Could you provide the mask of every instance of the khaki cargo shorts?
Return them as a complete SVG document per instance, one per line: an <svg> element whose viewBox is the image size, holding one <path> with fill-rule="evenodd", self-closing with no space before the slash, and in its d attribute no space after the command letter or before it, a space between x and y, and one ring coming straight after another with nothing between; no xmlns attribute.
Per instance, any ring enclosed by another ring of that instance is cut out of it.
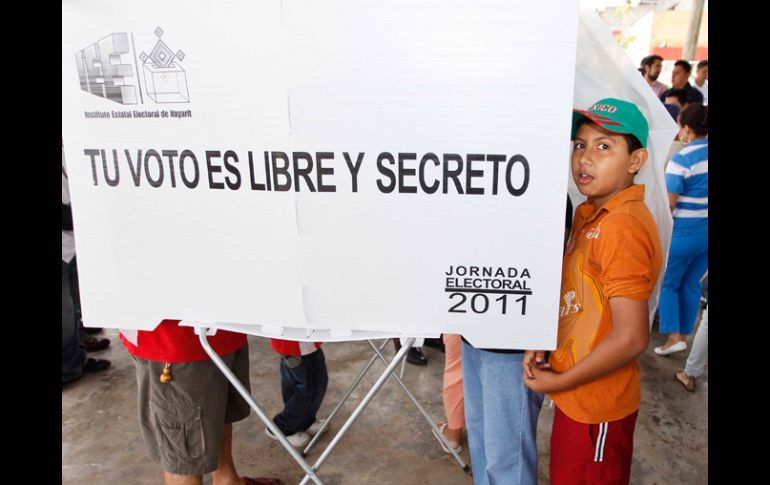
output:
<svg viewBox="0 0 770 485"><path fill-rule="evenodd" d="M132 356L136 367L139 404L139 419L142 435L150 458L159 463L164 471L180 475L203 475L216 470L224 424L239 421L248 416L250 407L211 360L171 364L172 380L164 385L159 378L165 366L163 362L150 361ZM238 350L221 358L250 393L248 345L246 344Z"/></svg>

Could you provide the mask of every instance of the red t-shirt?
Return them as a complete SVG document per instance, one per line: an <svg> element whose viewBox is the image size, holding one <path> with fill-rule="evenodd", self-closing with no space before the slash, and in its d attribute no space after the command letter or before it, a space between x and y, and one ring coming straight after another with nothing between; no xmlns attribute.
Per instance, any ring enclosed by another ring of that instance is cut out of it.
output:
<svg viewBox="0 0 770 485"><path fill-rule="evenodd" d="M152 331L138 331L137 346L128 341L121 333L120 338L129 353L137 357L148 360L173 363L191 362L210 359L199 342L199 336L195 334L193 327L179 326L179 320L164 320ZM218 330L215 335L208 337L208 341L219 356L225 356L241 348L247 341L246 335L222 330Z"/></svg>
<svg viewBox="0 0 770 485"><path fill-rule="evenodd" d="M303 356L314 352L321 347L321 342L303 342L288 340L277 339L271 338L270 341L271 348L276 352L284 356Z"/></svg>

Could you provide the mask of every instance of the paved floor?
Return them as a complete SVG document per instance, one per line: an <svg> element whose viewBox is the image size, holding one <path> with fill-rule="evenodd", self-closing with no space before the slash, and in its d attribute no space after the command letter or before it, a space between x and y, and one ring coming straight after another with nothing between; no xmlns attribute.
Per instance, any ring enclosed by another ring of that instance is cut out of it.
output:
<svg viewBox="0 0 770 485"><path fill-rule="evenodd" d="M162 484L160 467L146 458L137 423L136 385L133 364L117 337L117 330L107 330L104 335L112 340L111 348L91 355L112 360L112 367L104 373L88 376L62 390L62 446L63 484ZM391 379L318 472L325 484L472 484L472 477L461 470L453 458L443 453L420 415L395 382ZM641 357L643 400L636 428L632 483L653 485L706 484L708 471L708 373L698 379L698 390L692 395L672 379L676 369L683 367L687 352L665 357L656 356L651 349L663 342L664 337L654 332L648 350ZM278 443L268 439L256 415L252 413L247 419L235 424L234 455L239 472L251 476L279 476L289 484L299 483L303 474ZM329 390L320 414L327 415L372 354L366 341L324 345L330 376ZM260 406L271 416L280 409L280 392L277 356L270 349L266 338L249 337L252 392ZM426 410L438 421L443 421L441 390L444 354L426 347L429 364L425 367L406 366L405 381ZM539 484L548 484L548 452L553 410L544 405L538 426ZM353 408L353 403L361 400L383 367L378 363L363 381L332 427L338 430ZM321 440L321 445L310 452L309 461L314 461L332 437L326 434ZM393 356L393 347L389 344L387 356ZM466 461L470 460L466 449L461 454Z"/></svg>

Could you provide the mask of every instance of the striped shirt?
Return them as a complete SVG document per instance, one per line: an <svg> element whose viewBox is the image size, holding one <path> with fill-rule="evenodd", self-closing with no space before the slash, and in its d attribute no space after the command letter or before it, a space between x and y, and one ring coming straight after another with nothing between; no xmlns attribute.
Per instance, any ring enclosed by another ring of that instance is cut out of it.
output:
<svg viewBox="0 0 770 485"><path fill-rule="evenodd" d="M688 233L708 230L708 139L698 139L690 143L672 157L666 168L665 179L668 192L679 194L673 214L674 220L674 232L679 233Z"/></svg>

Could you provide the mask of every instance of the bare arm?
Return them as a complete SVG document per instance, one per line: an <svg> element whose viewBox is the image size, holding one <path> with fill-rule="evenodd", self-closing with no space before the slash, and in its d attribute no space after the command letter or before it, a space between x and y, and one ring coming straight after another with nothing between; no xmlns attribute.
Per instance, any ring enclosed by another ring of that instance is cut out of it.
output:
<svg viewBox="0 0 770 485"><path fill-rule="evenodd" d="M668 192L668 197L670 210L673 214L679 195L678 193L674 193Z"/></svg>
<svg viewBox="0 0 770 485"><path fill-rule="evenodd" d="M526 385L538 392L544 393L568 390L598 379L626 365L632 361L646 349L649 342L648 306L646 300L638 301L623 297L610 298L609 303L613 318L613 328L609 335L597 345L595 349L569 371L560 374L531 365L524 372Z"/></svg>

